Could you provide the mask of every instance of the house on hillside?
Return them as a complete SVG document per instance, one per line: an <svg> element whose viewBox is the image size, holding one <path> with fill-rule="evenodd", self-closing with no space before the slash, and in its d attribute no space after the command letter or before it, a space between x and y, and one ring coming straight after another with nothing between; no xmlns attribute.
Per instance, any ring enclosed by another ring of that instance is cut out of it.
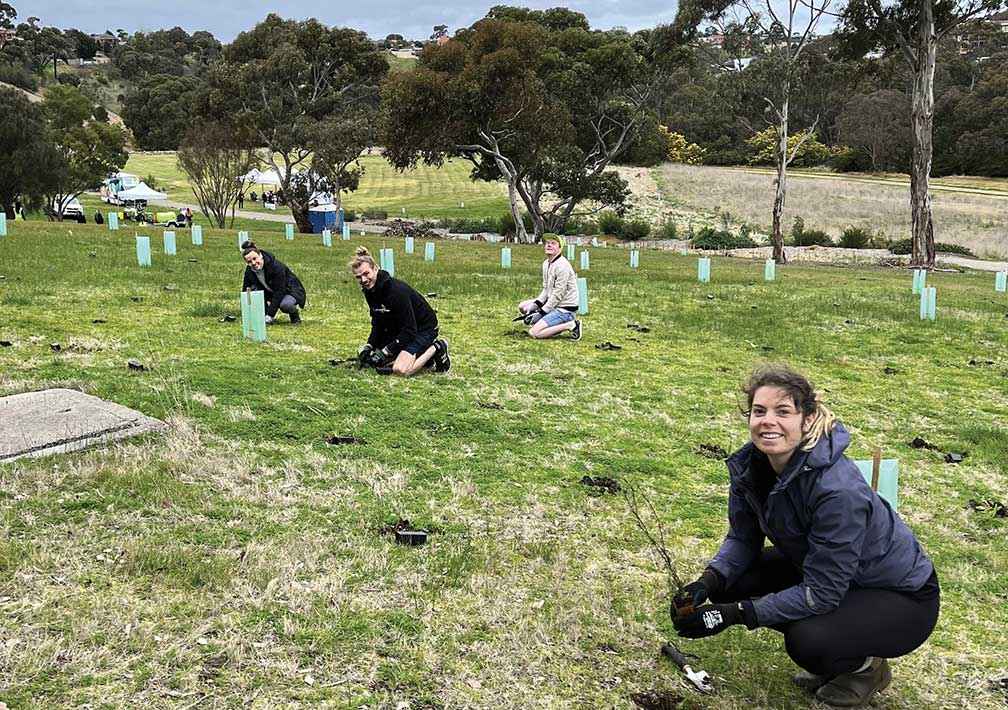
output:
<svg viewBox="0 0 1008 710"><path fill-rule="evenodd" d="M97 43L100 51L106 55L110 55L120 43L120 39L116 36L107 31L105 33L99 34L90 34L91 38Z"/></svg>
<svg viewBox="0 0 1008 710"><path fill-rule="evenodd" d="M1005 11L985 18L986 21L998 27L1003 32L1008 32L1008 11Z"/></svg>

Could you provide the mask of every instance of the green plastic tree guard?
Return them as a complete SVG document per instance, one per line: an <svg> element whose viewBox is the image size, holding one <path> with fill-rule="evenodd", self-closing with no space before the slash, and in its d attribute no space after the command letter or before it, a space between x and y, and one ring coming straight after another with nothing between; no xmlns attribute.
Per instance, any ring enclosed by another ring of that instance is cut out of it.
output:
<svg viewBox="0 0 1008 710"><path fill-rule="evenodd" d="M243 243L249 239L247 231L239 231L237 239L238 243L238 248L241 249Z"/></svg>
<svg viewBox="0 0 1008 710"><path fill-rule="evenodd" d="M415 245L414 241L414 237L408 235L405 239L405 253L410 254L414 254L414 249Z"/></svg>
<svg viewBox="0 0 1008 710"><path fill-rule="evenodd" d="M294 225L288 222L285 226L285 236L287 240L292 240L294 237Z"/></svg>
<svg viewBox="0 0 1008 710"><path fill-rule="evenodd" d="M569 262L573 262L575 257L575 248L573 244L569 244L566 248L566 257Z"/></svg>
<svg viewBox="0 0 1008 710"><path fill-rule="evenodd" d="M176 244L175 233L172 231L165 231L163 234L163 243L164 253L167 255L176 255Z"/></svg>
<svg viewBox="0 0 1008 710"><path fill-rule="evenodd" d="M586 250L580 251L580 269L584 271L590 270L590 253Z"/></svg>
<svg viewBox="0 0 1008 710"><path fill-rule="evenodd" d="M503 247L501 250L501 267L505 269L511 269L511 249L508 247Z"/></svg>
<svg viewBox="0 0 1008 710"><path fill-rule="evenodd" d="M639 250L633 249L630 252L630 267L635 269L639 267L639 257L640 255Z"/></svg>
<svg viewBox="0 0 1008 710"><path fill-rule="evenodd" d="M342 240L346 241L350 239L350 228L348 223L344 222L342 226Z"/></svg>
<svg viewBox="0 0 1008 710"><path fill-rule="evenodd" d="M912 288L914 294L920 294L926 286L926 281L927 271L924 269L914 269L913 285Z"/></svg>
<svg viewBox="0 0 1008 710"><path fill-rule="evenodd" d="M193 246L202 246L203 242L202 225L193 225L191 232L191 238Z"/></svg>
<svg viewBox="0 0 1008 710"><path fill-rule="evenodd" d="M7 219L5 211L0 211L0 236L7 236Z"/></svg>
<svg viewBox="0 0 1008 710"><path fill-rule="evenodd" d="M425 261L430 262L435 262L435 246L433 242L427 242L425 245Z"/></svg>
<svg viewBox="0 0 1008 710"><path fill-rule="evenodd" d="M767 259L765 263L764 273L764 277L765 281L775 281L775 270L776 262L772 259Z"/></svg>
<svg viewBox="0 0 1008 710"><path fill-rule="evenodd" d="M325 228L322 232L322 240L323 246L328 247L332 247L332 240L331 231ZM293 239L292 235L289 239Z"/></svg>
<svg viewBox="0 0 1008 710"><path fill-rule="evenodd" d="M394 255L392 248L384 248L380 250L380 268L386 270L393 278L395 274Z"/></svg>
<svg viewBox="0 0 1008 710"><path fill-rule="evenodd" d="M579 302L578 309L578 314L584 315L589 313L588 288L586 278L580 276L577 280Z"/></svg>
<svg viewBox="0 0 1008 710"><path fill-rule="evenodd" d="M138 263L141 267L148 267L152 265L151 256L150 238L146 236L136 236L136 247Z"/></svg>
<svg viewBox="0 0 1008 710"><path fill-rule="evenodd" d="M919 316L922 321L926 319L932 321L936 320L936 287L922 287L920 297Z"/></svg>
<svg viewBox="0 0 1008 710"><path fill-rule="evenodd" d="M249 290L241 293L242 326L244 337L257 342L264 342L266 338L265 307L264 292L259 290Z"/></svg>
<svg viewBox="0 0 1008 710"><path fill-rule="evenodd" d="M119 221L117 212L108 212L107 215L107 222L109 231L118 231L119 227Z"/></svg>
<svg viewBox="0 0 1008 710"><path fill-rule="evenodd" d="M898 506L898 481L899 477L898 470L898 459L881 459L880 462L877 486L877 493L896 511ZM873 473L873 460L855 460L855 464L871 488Z"/></svg>
<svg viewBox="0 0 1008 710"><path fill-rule="evenodd" d="M711 265L709 257L700 257L698 260L698 280L703 283L708 283L710 280L710 275Z"/></svg>
<svg viewBox="0 0 1008 710"><path fill-rule="evenodd" d="M1008 291L1008 272L997 272L995 280L995 291L1004 293L1004 292Z"/></svg>

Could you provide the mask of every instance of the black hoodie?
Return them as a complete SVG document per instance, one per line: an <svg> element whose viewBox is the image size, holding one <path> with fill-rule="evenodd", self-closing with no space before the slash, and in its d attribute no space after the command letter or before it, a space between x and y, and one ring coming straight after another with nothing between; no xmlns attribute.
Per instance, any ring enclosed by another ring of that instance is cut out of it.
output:
<svg viewBox="0 0 1008 710"><path fill-rule="evenodd" d="M263 275L269 290L264 289L251 266L247 266L244 274L242 290L266 290L265 298L266 302L265 314L274 318L284 296L289 295L295 299L300 307L304 308L306 304L306 292L298 277L282 262L277 259L269 252L262 250L263 262Z"/></svg>
<svg viewBox="0 0 1008 710"><path fill-rule="evenodd" d="M362 289L370 310L372 327L368 340L369 344L376 348L387 347L395 355L416 339L418 333L436 331L438 327L437 316L424 297L409 285L392 277L384 270L379 270L374 287L370 290Z"/></svg>

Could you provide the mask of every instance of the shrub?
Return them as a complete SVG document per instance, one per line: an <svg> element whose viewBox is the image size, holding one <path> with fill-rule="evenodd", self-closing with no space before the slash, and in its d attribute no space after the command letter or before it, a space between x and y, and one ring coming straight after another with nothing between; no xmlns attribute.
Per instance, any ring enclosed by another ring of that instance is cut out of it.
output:
<svg viewBox="0 0 1008 710"><path fill-rule="evenodd" d="M670 219L665 221L658 227L657 238L662 239L673 240L678 238L677 227L676 223Z"/></svg>
<svg viewBox="0 0 1008 710"><path fill-rule="evenodd" d="M503 214L499 219L496 228L496 232L502 235L509 236L516 234L515 221L510 211ZM533 225L531 217L527 212L523 212L522 218L526 231L530 233L533 229Z"/></svg>
<svg viewBox="0 0 1008 710"><path fill-rule="evenodd" d="M833 154L829 161L830 167L839 172L862 172L871 170L871 162L869 157L863 151L846 146L841 146L834 150Z"/></svg>
<svg viewBox="0 0 1008 710"><path fill-rule="evenodd" d="M461 218L453 220L447 219L442 220L440 224L443 227L448 228L451 232L459 234L473 234L485 232L497 232L500 225L500 220L492 218L481 219L469 218Z"/></svg>
<svg viewBox="0 0 1008 710"><path fill-rule="evenodd" d="M635 219L624 222L622 238L627 240L634 241L647 238L651 231L651 227L649 223L640 219Z"/></svg>
<svg viewBox="0 0 1008 710"><path fill-rule="evenodd" d="M363 215L365 219L369 219L384 220L388 218L388 214L387 210L371 208L368 208L363 211Z"/></svg>
<svg viewBox="0 0 1008 710"><path fill-rule="evenodd" d="M861 249L867 247L872 238L872 234L864 228L851 225L844 229L839 241L840 248L857 249Z"/></svg>
<svg viewBox="0 0 1008 710"><path fill-rule="evenodd" d="M25 68L14 64L0 63L0 82L10 84L19 88L34 92L38 89L38 80L32 73Z"/></svg>
<svg viewBox="0 0 1008 710"><path fill-rule="evenodd" d="M805 167L824 164L832 157L829 148L818 140L814 132L797 148L798 144L806 135L806 131L800 131L788 137L787 144L789 154L794 154L793 163L794 167ZM746 142L750 147L750 155L748 163L758 165L776 165L777 136L776 129L771 126L749 138Z"/></svg>
<svg viewBox="0 0 1008 710"><path fill-rule="evenodd" d="M713 227L702 227L691 241L691 246L696 249L707 250L718 250L755 247L756 243L750 238L734 234L726 230L720 230Z"/></svg>
<svg viewBox="0 0 1008 710"><path fill-rule="evenodd" d="M970 257L976 256L972 251L965 247L957 244L945 243L939 243L935 242L935 249L936 253L948 253L957 254ZM892 253L898 255L912 254L912 243L910 238L892 241L888 247Z"/></svg>
<svg viewBox="0 0 1008 710"><path fill-rule="evenodd" d="M81 81L80 77L74 74L60 74L57 78L58 83L71 86L78 87L81 85Z"/></svg>
<svg viewBox="0 0 1008 710"><path fill-rule="evenodd" d="M623 237L627 222L614 211L607 210L600 213L598 217L598 226L601 233L621 237Z"/></svg>
<svg viewBox="0 0 1008 710"><path fill-rule="evenodd" d="M825 231L814 229L805 229L803 218L797 217L793 225L791 232L791 239L794 246L835 246L832 239Z"/></svg>
<svg viewBox="0 0 1008 710"><path fill-rule="evenodd" d="M357 215L354 210L350 210L344 209L344 221L349 222L353 222L357 221Z"/></svg>

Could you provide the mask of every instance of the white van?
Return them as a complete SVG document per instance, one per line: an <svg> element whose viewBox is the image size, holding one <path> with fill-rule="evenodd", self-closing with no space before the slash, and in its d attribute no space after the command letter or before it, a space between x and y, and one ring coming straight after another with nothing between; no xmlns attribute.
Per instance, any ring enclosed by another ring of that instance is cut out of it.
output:
<svg viewBox="0 0 1008 710"><path fill-rule="evenodd" d="M86 223L86 215L82 206L77 198L69 197L63 199L63 220L74 220L81 224ZM53 215L57 215L59 211L59 203L55 198L52 204Z"/></svg>

